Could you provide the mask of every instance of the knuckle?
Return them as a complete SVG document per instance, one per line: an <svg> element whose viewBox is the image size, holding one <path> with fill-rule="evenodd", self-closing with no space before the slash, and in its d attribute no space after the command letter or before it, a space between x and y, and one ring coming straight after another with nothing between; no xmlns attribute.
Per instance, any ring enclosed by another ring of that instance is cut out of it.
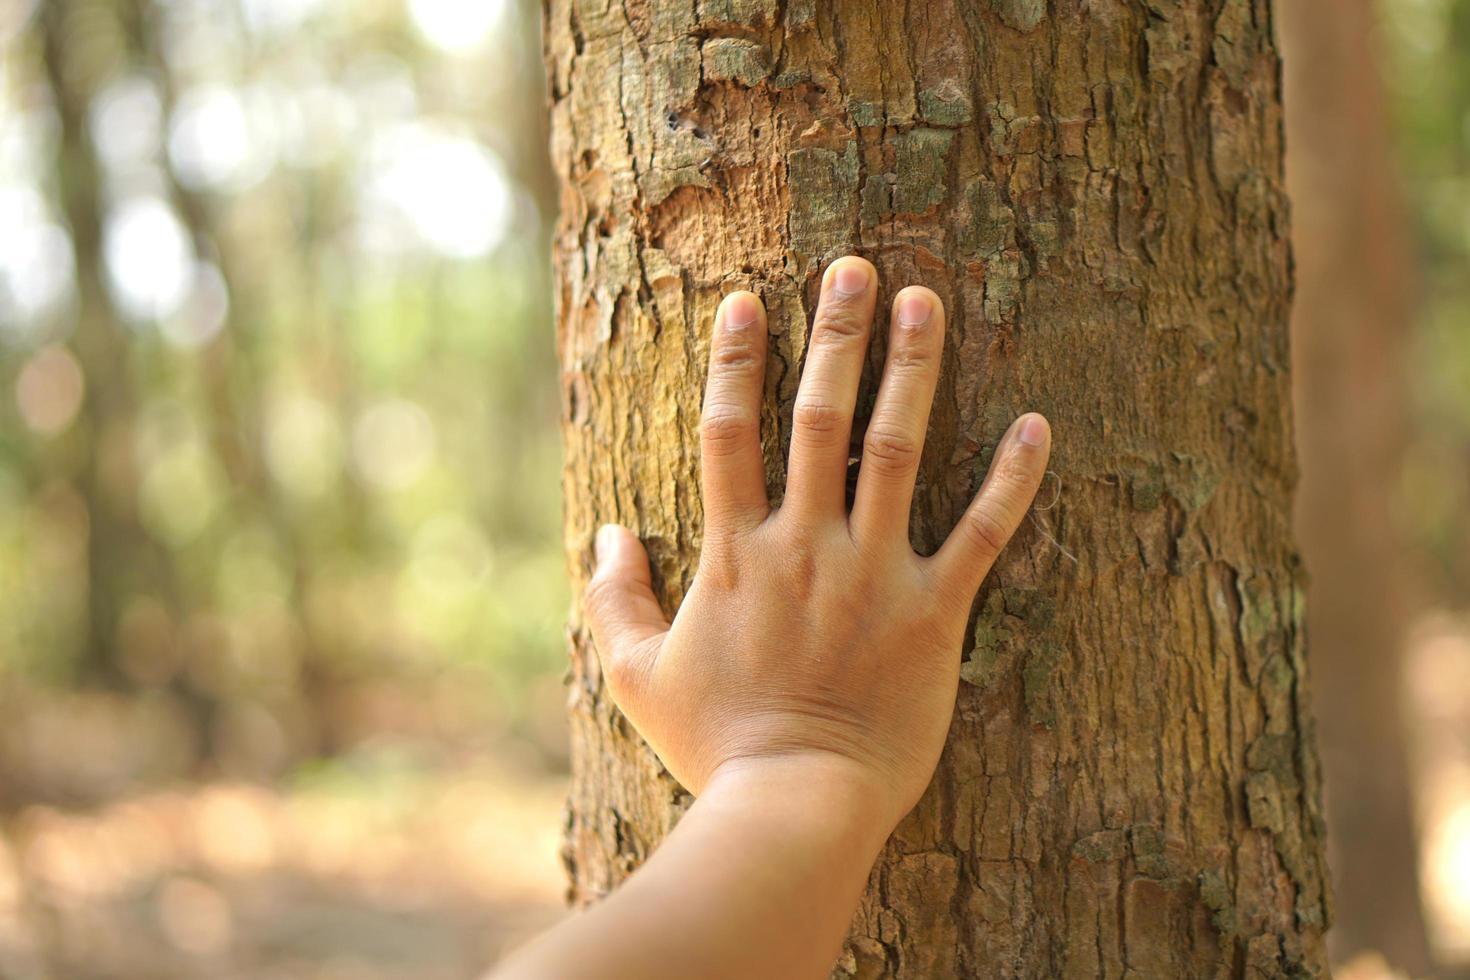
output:
<svg viewBox="0 0 1470 980"><path fill-rule="evenodd" d="M819 312L814 323L812 343L836 343L865 338L868 330L867 316L850 300L831 300Z"/></svg>
<svg viewBox="0 0 1470 980"><path fill-rule="evenodd" d="M707 536L700 556L697 577L697 581L701 590L708 590L714 593L726 595L737 591L742 577L742 556L730 541Z"/></svg>
<svg viewBox="0 0 1470 980"><path fill-rule="evenodd" d="M754 345L743 340L736 340L727 338L713 348L711 355L711 369L725 375L747 375L755 372L760 363L760 354Z"/></svg>
<svg viewBox="0 0 1470 980"><path fill-rule="evenodd" d="M779 576L783 585L783 592L798 602L804 602L810 599L816 591L819 577L820 557L808 539L802 538L797 540L782 558L779 570Z"/></svg>
<svg viewBox="0 0 1470 980"><path fill-rule="evenodd" d="M874 466L885 472L905 472L917 466L920 452L917 440L901 429L890 425L870 425L865 437L862 461L864 466Z"/></svg>
<svg viewBox="0 0 1470 980"><path fill-rule="evenodd" d="M903 375L929 373L937 359L936 350L915 338L906 341L900 340L891 350L888 357L888 370ZM904 327L905 331L914 328Z"/></svg>
<svg viewBox="0 0 1470 980"><path fill-rule="evenodd" d="M1031 496L1033 479L1031 468L1022 454L1010 453L997 464L992 478L999 490L1004 493L1008 501L1013 499L1018 500Z"/></svg>
<svg viewBox="0 0 1470 980"><path fill-rule="evenodd" d="M708 455L717 457L730 454L758 439L759 421L749 413L723 406L712 406L706 410L701 420L700 431L701 445Z"/></svg>
<svg viewBox="0 0 1470 980"><path fill-rule="evenodd" d="M793 424L811 435L832 435L843 429L849 421L845 412L830 402L809 398L798 401L793 410Z"/></svg>
<svg viewBox="0 0 1470 980"><path fill-rule="evenodd" d="M1004 523L986 507L976 507L967 512L964 523L970 538L987 557L993 558L999 554L1009 540L1010 532Z"/></svg>

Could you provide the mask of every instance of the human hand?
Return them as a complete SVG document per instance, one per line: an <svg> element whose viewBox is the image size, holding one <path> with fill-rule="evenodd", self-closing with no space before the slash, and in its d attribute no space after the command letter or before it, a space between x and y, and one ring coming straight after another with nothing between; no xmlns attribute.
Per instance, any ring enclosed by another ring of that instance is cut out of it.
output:
<svg viewBox="0 0 1470 980"><path fill-rule="evenodd" d="M937 764L953 710L968 610L985 575L1028 511L1046 468L1051 434L1044 418L1031 413L1015 421L999 445L986 480L958 526L932 558L916 555L908 539L910 507L944 342L944 311L937 295L922 287L907 287L894 298L887 362L865 440L855 500L849 514L844 497L853 415L876 299L876 270L863 259L847 256L827 269L794 410L786 495L773 513L766 494L759 438L767 337L765 313L754 294L738 291L725 299L716 316L701 430L705 537L696 577L671 625L652 592L647 554L630 530L610 524L597 533L597 568L586 592L586 609L610 694L674 776L697 796L716 780L758 778L766 771L810 771L818 781L839 780L872 795L887 832L917 802Z"/></svg>

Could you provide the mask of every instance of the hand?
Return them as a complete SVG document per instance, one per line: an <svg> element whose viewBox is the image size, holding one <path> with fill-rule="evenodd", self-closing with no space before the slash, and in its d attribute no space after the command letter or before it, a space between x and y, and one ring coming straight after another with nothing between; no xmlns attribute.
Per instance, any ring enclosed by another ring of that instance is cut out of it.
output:
<svg viewBox="0 0 1470 980"><path fill-rule="evenodd" d="M714 781L809 769L814 779L848 781L876 800L886 833L917 802L937 764L953 711L967 614L983 578L1026 514L1045 471L1051 434L1044 418L1032 413L1017 419L1001 442L986 480L960 523L934 557L917 556L907 538L911 502L945 337L944 309L936 294L922 287L907 287L894 298L888 357L864 443L855 501L847 512L845 490L853 414L875 306L876 272L866 260L847 256L827 269L794 410L786 495L774 513L766 495L760 443L760 411L768 334L764 311L753 293L727 296L716 317L701 430L705 539L696 578L670 626L653 595L647 555L627 529L608 524L596 536L597 568L586 593L587 611L610 694L674 776L697 796Z"/></svg>

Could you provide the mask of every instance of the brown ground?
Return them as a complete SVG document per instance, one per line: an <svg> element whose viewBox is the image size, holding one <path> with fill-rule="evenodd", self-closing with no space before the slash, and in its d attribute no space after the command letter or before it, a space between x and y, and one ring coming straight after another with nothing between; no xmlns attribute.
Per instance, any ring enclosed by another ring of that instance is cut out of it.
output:
<svg viewBox="0 0 1470 980"><path fill-rule="evenodd" d="M415 778L411 786L388 790L276 792L249 785L216 784L145 795L81 812L31 805L6 821L0 841L0 977L132 980L179 978L278 978L282 980L457 980L476 976L504 950L558 918L562 884L557 852L564 786L560 780L488 770Z"/></svg>

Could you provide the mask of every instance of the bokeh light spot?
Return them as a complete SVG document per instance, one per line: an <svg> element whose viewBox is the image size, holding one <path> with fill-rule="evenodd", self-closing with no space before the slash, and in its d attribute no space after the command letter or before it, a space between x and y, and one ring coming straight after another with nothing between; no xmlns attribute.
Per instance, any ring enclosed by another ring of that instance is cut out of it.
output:
<svg viewBox="0 0 1470 980"><path fill-rule="evenodd" d="M265 455L272 476L284 488L301 498L316 498L325 495L335 487L340 470L342 455L342 437L335 417L319 400L303 394L281 394L270 399L265 437Z"/></svg>
<svg viewBox="0 0 1470 980"><path fill-rule="evenodd" d="M192 283L183 301L175 311L160 322L159 329L164 338L177 347L191 349L205 346L221 332L227 319L230 304L228 288L219 269L211 263L200 263L195 265Z"/></svg>
<svg viewBox="0 0 1470 980"><path fill-rule="evenodd" d="M71 294L74 268L73 250L68 234L51 216L44 200L33 186L0 185L0 251L0 321L9 324L11 334L19 334L56 308Z"/></svg>
<svg viewBox="0 0 1470 980"><path fill-rule="evenodd" d="M188 441L162 454L146 471L139 492L140 514L146 527L156 538L176 547L186 544L203 532L217 512L221 499L224 479L212 457L197 443Z"/></svg>
<svg viewBox="0 0 1470 980"><path fill-rule="evenodd" d="M92 138L104 163L118 172L148 165L156 158L162 130L162 105L156 84L147 78L132 74L112 83L98 95L91 108L89 122Z"/></svg>
<svg viewBox="0 0 1470 980"><path fill-rule="evenodd" d="M504 0L410 0L409 8L412 19L424 37L438 48L460 54L483 46L502 21Z"/></svg>
<svg viewBox="0 0 1470 980"><path fill-rule="evenodd" d="M127 315L138 321L159 319L173 313L187 297L194 275L193 249L186 232L172 209L163 200L153 197L137 197L126 200L109 215L105 226L104 247L109 280L120 306Z"/></svg>
<svg viewBox="0 0 1470 980"><path fill-rule="evenodd" d="M353 435L353 454L358 470L369 484L379 489L392 491L409 487L421 477L433 460L435 448L435 432L432 420L422 407L410 401L395 399L378 403L363 413L355 425Z"/></svg>
<svg viewBox="0 0 1470 980"><path fill-rule="evenodd" d="M53 436L67 429L75 418L81 406L85 389L84 374L74 356L64 347L52 346L40 350L25 363L16 384L16 401L21 417L34 432L46 436Z"/></svg>
<svg viewBox="0 0 1470 980"><path fill-rule="evenodd" d="M362 237L368 249L393 255L417 244L452 258L470 259L487 254L506 234L515 205L510 186L495 156L479 142L423 123L395 126L376 139L368 151L362 190Z"/></svg>
<svg viewBox="0 0 1470 980"><path fill-rule="evenodd" d="M207 86L190 91L183 96L174 112L168 140L168 153L175 172L183 183L194 188L238 191L260 180L274 164L274 125L253 125L252 115L261 115L262 93L246 93L227 86Z"/></svg>

